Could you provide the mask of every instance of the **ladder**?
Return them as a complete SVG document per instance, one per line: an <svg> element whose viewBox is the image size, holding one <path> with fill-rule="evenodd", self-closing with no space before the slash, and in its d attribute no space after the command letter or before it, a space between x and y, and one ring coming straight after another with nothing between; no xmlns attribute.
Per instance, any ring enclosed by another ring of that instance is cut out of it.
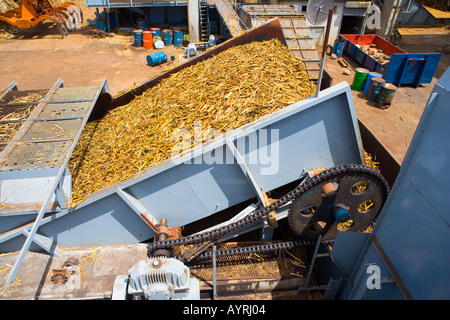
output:
<svg viewBox="0 0 450 320"><path fill-rule="evenodd" d="M207 42L209 39L210 31L209 10L208 0L200 0L199 6L200 12L200 41L203 42Z"/></svg>

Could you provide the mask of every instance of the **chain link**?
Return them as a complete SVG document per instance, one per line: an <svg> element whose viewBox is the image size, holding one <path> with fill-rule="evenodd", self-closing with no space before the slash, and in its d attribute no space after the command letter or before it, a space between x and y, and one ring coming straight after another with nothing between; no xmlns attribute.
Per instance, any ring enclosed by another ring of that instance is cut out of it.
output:
<svg viewBox="0 0 450 320"><path fill-rule="evenodd" d="M180 238L153 242L147 248L147 254L150 258L155 250L166 249L172 249L176 246L196 244L208 241L216 241L228 234L256 221L266 219L270 212L282 207L289 202L293 201L315 186L331 178L335 178L337 175L359 172L370 174L379 180L383 184L386 197L389 192L389 187L383 176L375 170L366 166L358 164L351 164L339 166L324 170L320 173L309 178L301 184L291 191L271 204L265 207L256 209L251 213L245 217L237 221L231 223L220 228L193 235Z"/></svg>

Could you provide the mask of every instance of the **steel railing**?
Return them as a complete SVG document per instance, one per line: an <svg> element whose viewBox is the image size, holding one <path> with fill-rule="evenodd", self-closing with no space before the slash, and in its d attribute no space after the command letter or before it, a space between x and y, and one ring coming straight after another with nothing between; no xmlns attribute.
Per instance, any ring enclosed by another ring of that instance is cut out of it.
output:
<svg viewBox="0 0 450 320"><path fill-rule="evenodd" d="M234 36L248 29L249 29L246 25L240 18L236 12L234 8L238 8L238 1L234 1L232 5L227 0L216 0L216 7L218 11L228 28L232 36Z"/></svg>

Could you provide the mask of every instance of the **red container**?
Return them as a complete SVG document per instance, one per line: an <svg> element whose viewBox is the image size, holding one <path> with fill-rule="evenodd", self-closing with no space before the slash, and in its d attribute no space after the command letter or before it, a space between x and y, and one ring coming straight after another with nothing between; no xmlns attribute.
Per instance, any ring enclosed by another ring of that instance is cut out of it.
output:
<svg viewBox="0 0 450 320"><path fill-rule="evenodd" d="M373 34L362 35L356 34L342 34L341 36L354 44L359 46L368 45L374 44L378 48L382 50L386 53L390 55L398 53L406 53L405 51L397 47L383 38Z"/></svg>

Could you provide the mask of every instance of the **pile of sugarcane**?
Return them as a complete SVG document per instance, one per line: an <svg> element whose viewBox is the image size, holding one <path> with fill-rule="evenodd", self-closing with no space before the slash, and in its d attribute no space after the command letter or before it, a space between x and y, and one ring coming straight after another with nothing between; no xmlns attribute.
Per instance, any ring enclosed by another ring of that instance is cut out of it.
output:
<svg viewBox="0 0 450 320"><path fill-rule="evenodd" d="M314 94L315 85L307 73L303 62L278 41L274 40L251 43L230 48L208 59L186 68L163 80L126 105L118 107L108 112L102 119L88 123L74 151L69 166L73 179L72 207L83 200L86 196L111 184L129 178L139 172L171 157L172 149L180 142L172 140L172 134L178 129L185 129L193 133L195 122L200 122L203 130L216 129L223 133L231 129L235 129Z"/></svg>

